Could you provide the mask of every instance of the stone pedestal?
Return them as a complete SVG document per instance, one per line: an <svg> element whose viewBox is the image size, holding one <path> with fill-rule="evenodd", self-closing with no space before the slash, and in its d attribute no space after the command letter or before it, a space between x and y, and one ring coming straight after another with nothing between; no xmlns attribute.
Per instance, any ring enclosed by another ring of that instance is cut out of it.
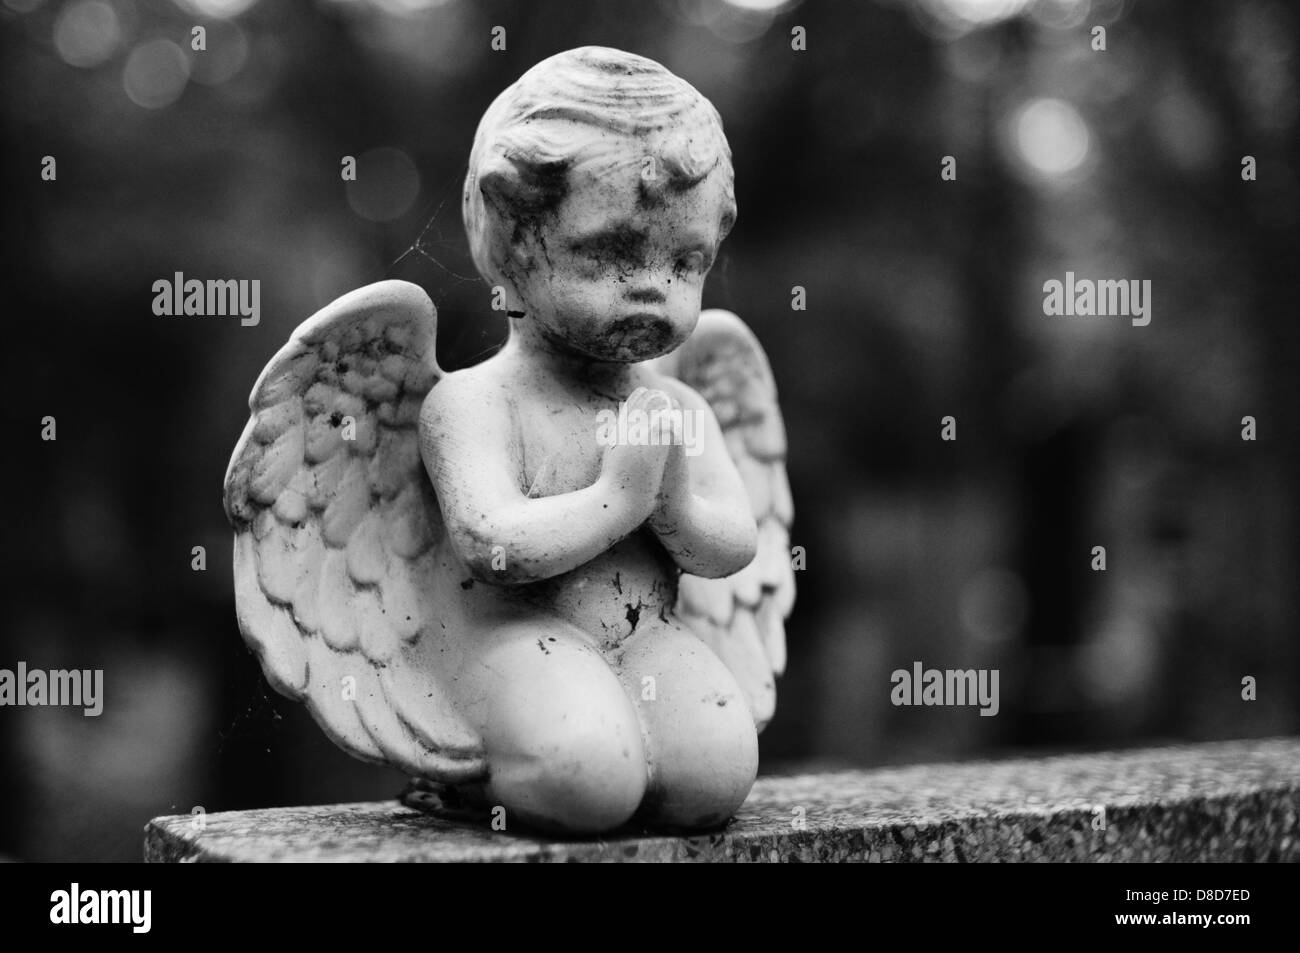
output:
<svg viewBox="0 0 1300 953"><path fill-rule="evenodd" d="M688 838L629 832L596 840L566 841L535 836L523 831L494 831L487 820L457 820L406 807L397 801L267 809L209 814L203 831L194 830L191 816L159 817L146 827L146 861L416 861L420 862L621 861L809 862L820 861L1300 861L1300 739L1272 739L997 762L931 765L759 779L742 810L724 830Z"/></svg>

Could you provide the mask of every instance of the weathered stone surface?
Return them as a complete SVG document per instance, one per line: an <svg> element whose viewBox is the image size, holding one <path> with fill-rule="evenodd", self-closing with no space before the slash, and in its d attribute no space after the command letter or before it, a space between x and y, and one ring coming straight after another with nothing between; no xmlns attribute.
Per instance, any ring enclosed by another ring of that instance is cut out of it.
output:
<svg viewBox="0 0 1300 953"><path fill-rule="evenodd" d="M210 814L202 833L192 829L190 816L161 817L146 826L145 858L150 861L734 861L1211 861L1300 860L1300 739L1274 739L1011 761L924 766L760 779L739 813L723 831L691 837L645 836L629 831L597 840L548 840L512 830L494 832L486 820L453 820L388 802L285 808Z"/></svg>

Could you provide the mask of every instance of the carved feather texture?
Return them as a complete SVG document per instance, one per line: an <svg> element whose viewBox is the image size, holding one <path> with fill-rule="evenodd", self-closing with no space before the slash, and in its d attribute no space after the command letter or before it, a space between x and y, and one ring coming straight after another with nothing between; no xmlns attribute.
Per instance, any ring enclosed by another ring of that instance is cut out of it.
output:
<svg viewBox="0 0 1300 953"><path fill-rule="evenodd" d="M758 529L757 556L744 570L723 579L707 579L683 573L680 579L677 611L728 666L744 691L760 730L771 719L775 706L775 677L783 672L786 664L785 621L792 608L796 591L788 536L793 519L793 504L786 469L786 435L771 369L760 343L740 318L731 312L711 310L703 312L694 334L664 368L705 397L718 419L731 457L745 485Z"/></svg>
<svg viewBox="0 0 1300 953"><path fill-rule="evenodd" d="M249 399L252 416L233 455L225 480L225 509L235 532L235 583L238 621L272 685L284 695L305 702L326 733L351 754L446 783L481 777L486 768L479 740L450 706L437 674L421 667L439 653L420 649L422 640L437 640L451 609L428 598L438 569L436 549L445 537L436 498L421 461L416 427L423 400L440 376L435 357L436 314L423 290L402 281L387 281L362 288L335 301L300 326L264 370Z"/></svg>

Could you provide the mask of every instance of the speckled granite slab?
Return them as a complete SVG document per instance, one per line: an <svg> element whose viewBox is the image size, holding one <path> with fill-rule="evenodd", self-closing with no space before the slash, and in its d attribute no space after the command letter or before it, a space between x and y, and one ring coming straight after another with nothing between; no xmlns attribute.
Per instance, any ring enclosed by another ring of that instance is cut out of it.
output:
<svg viewBox="0 0 1300 953"><path fill-rule="evenodd" d="M1010 761L921 766L760 779L740 814L722 831L695 837L641 836L635 832L589 841L559 841L492 829L487 821L455 820L389 802L251 810L207 815L205 831L193 831L190 816L159 817L146 826L145 857L147 861L735 861L1300 861L1300 739L1273 739Z"/></svg>

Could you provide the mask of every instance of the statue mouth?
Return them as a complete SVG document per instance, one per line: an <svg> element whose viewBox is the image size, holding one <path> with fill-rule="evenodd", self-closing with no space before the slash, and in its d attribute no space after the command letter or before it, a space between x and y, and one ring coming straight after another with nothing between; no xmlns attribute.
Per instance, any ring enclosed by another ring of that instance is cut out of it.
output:
<svg viewBox="0 0 1300 953"><path fill-rule="evenodd" d="M675 335L673 324L660 314L652 312L638 312L615 319L609 326L604 337L613 350L624 350L638 355L659 354L669 349L674 342Z"/></svg>

